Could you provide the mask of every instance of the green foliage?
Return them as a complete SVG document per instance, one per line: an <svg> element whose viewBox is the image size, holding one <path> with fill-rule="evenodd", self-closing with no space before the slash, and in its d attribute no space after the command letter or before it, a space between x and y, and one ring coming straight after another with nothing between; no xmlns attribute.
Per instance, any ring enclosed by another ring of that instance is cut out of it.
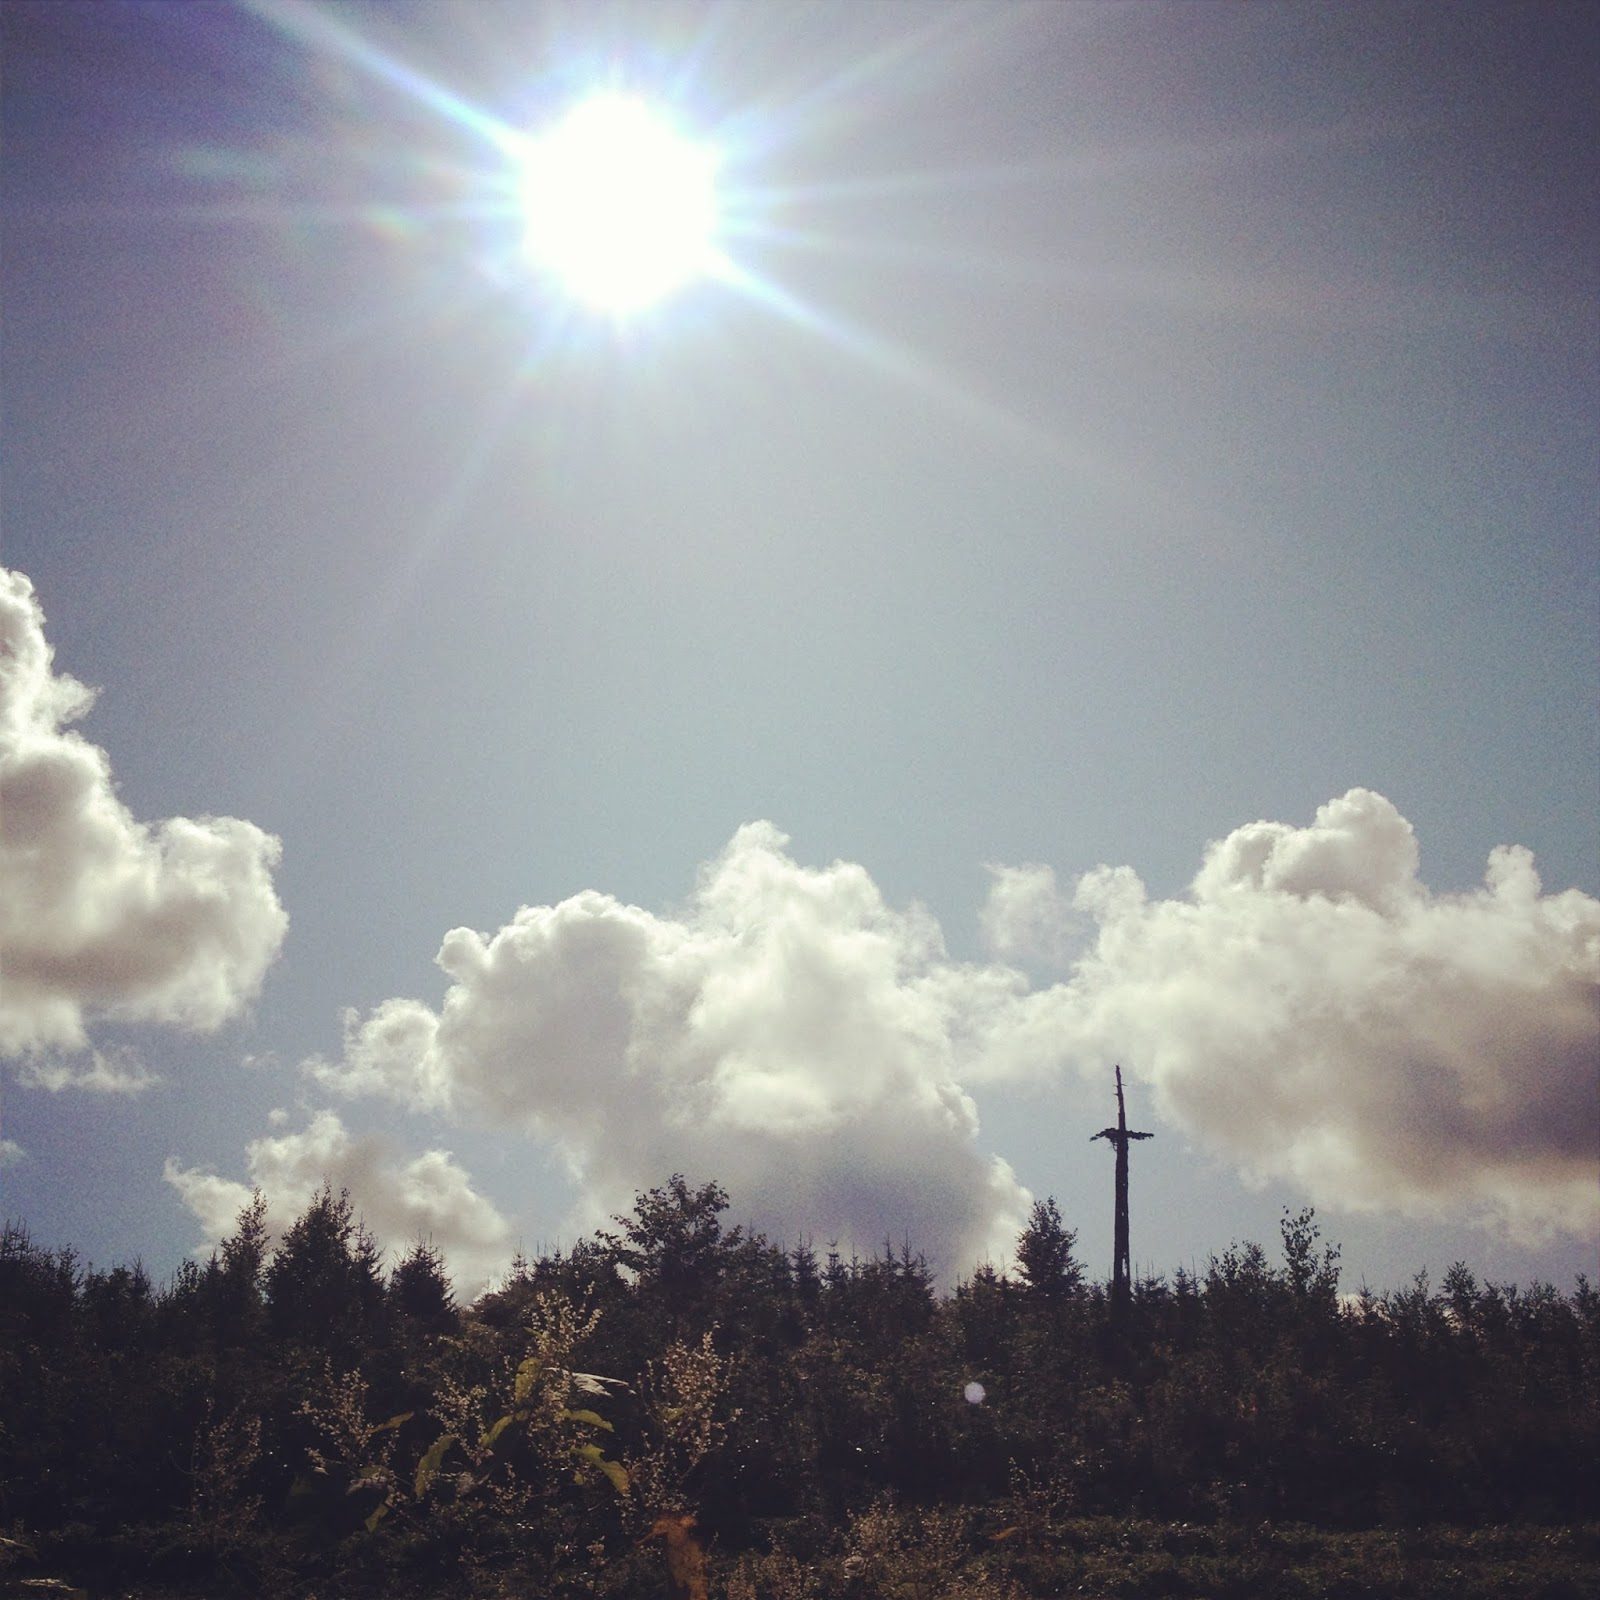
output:
<svg viewBox="0 0 1600 1600"><path fill-rule="evenodd" d="M414 1496L420 1500L425 1496L438 1474L445 1455L456 1440L456 1434L442 1433L427 1449L419 1459L414 1475Z"/></svg>
<svg viewBox="0 0 1600 1600"><path fill-rule="evenodd" d="M611 1261L634 1276L636 1297L659 1308L673 1325L705 1317L742 1244L742 1230L724 1231L719 1218L728 1205L728 1194L714 1182L692 1190L682 1174L674 1174L665 1186L638 1194L633 1215L614 1217L621 1231L601 1233L600 1239Z"/></svg>
<svg viewBox="0 0 1600 1600"><path fill-rule="evenodd" d="M1034 1202L1028 1225L1018 1240L1017 1253L1019 1277L1027 1292L1045 1299L1058 1299L1078 1293L1082 1287L1082 1269L1073 1256L1077 1233L1064 1227L1055 1197Z"/></svg>
<svg viewBox="0 0 1600 1600"><path fill-rule="evenodd" d="M631 1481L629 1473L620 1463L606 1459L599 1444L581 1443L574 1448L577 1458L599 1470L620 1496L630 1493Z"/></svg>
<svg viewBox="0 0 1600 1600"><path fill-rule="evenodd" d="M447 1331L454 1327L456 1315L455 1298L441 1251L429 1241L418 1240L390 1273L386 1294L389 1310L405 1324L424 1331Z"/></svg>
<svg viewBox="0 0 1600 1600"><path fill-rule="evenodd" d="M723 1223L724 1191L675 1176L601 1236L516 1268L497 1292L458 1308L437 1250L418 1242L388 1273L345 1196L323 1190L271 1251L259 1196L206 1265L188 1264L158 1289L137 1265L100 1271L0 1229L0 1527L49 1566L116 1589L165 1577L220 1594L493 1592L501 1580L525 1593L625 1597L661 1593L667 1550L651 1530L686 1529L729 1600L885 1595L1174 1594L1583 1594L1584 1514L1600 1500L1600 1295L1582 1278L1573 1293L1482 1282L1463 1264L1385 1295L1339 1296L1338 1258L1309 1211L1284 1215L1279 1259L1250 1243L1231 1244L1197 1273L1143 1279L1114 1327L1104 1286L1086 1283L1054 1201L1033 1208L1013 1278L987 1267L941 1296L908 1240L864 1259L780 1247Z"/></svg>
<svg viewBox="0 0 1600 1600"><path fill-rule="evenodd" d="M325 1185L285 1234L264 1275L268 1323L273 1338L337 1356L359 1352L381 1334L385 1296L379 1253L370 1233L355 1218L348 1190L336 1195Z"/></svg>

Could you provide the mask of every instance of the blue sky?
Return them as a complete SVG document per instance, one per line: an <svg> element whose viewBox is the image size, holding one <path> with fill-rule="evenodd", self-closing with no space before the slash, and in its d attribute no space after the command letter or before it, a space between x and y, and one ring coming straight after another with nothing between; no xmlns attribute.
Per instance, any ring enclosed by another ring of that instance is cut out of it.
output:
<svg viewBox="0 0 1600 1600"><path fill-rule="evenodd" d="M1110 1268L1109 1068L1123 1062L1135 1124L1134 1254L1152 1270L1187 1264L1313 1200L1354 1286L1465 1260L1496 1277L1569 1279L1595 1262L1597 1168L1596 509L1596 22L1584 6L828 6L59 5L6 8L3 555L10 591L13 721L0 1000L7 1049L0 1207L46 1241L168 1270L258 1181L285 1212L323 1171L346 1183L389 1243L432 1231L471 1280L516 1246L556 1243L677 1168L729 1184L736 1213L786 1237L913 1237L952 1274L1004 1238L1029 1195L1056 1194L1094 1269ZM721 148L735 281L703 281L621 326L586 312L518 258L501 131L537 128L594 85L622 83ZM99 695L72 723L40 662ZM112 926L131 873L151 899ZM181 863L166 818L196 819Z"/></svg>

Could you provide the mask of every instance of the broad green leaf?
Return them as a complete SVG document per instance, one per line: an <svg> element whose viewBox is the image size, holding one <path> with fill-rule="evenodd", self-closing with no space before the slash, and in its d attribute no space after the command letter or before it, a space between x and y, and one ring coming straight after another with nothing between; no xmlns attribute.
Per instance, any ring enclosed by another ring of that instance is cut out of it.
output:
<svg viewBox="0 0 1600 1600"><path fill-rule="evenodd" d="M456 1440L455 1434L444 1434L439 1437L418 1462L415 1478L414 1491L419 1498L425 1493L437 1475L445 1453Z"/></svg>
<svg viewBox="0 0 1600 1600"><path fill-rule="evenodd" d="M493 1448L508 1427L522 1415L522 1413L511 1413L501 1417L483 1434L480 1447L486 1449Z"/></svg>
<svg viewBox="0 0 1600 1600"><path fill-rule="evenodd" d="M387 1516L391 1508L389 1502L386 1500L378 1505L365 1520L365 1527L368 1532L374 1532L383 1519Z"/></svg>
<svg viewBox="0 0 1600 1600"><path fill-rule="evenodd" d="M392 1417L373 1429L374 1434L379 1434L397 1429L412 1419L414 1412L407 1412Z"/></svg>
<svg viewBox="0 0 1600 1600"><path fill-rule="evenodd" d="M625 1495L629 1492L630 1482L627 1471L620 1463L607 1459L599 1446L591 1443L578 1446L574 1453L583 1460L588 1462L604 1474L619 1494Z"/></svg>
<svg viewBox="0 0 1600 1600"><path fill-rule="evenodd" d="M529 1356L520 1363L516 1373L513 1398L519 1403L527 1398L533 1388L542 1365L541 1359L536 1356Z"/></svg>
<svg viewBox="0 0 1600 1600"><path fill-rule="evenodd" d="M558 1420L578 1422L591 1426L614 1432L613 1425L593 1410L564 1408L558 1412Z"/></svg>

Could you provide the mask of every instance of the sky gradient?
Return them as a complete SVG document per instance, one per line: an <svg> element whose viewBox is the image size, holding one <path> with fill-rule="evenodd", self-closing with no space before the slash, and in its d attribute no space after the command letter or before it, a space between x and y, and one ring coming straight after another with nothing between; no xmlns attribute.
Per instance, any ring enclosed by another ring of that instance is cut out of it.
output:
<svg viewBox="0 0 1600 1600"><path fill-rule="evenodd" d="M432 1232L470 1285L511 1254L569 1240L674 1170L729 1186L735 1220L867 1250L909 1234L950 1279L1003 1249L1035 1195L1055 1194L1092 1270L1110 1272L1112 1063L1123 1063L1131 1099L1135 1270L1187 1266L1313 1201L1354 1286L1390 1287L1459 1258L1496 1279L1594 1273L1600 1195L1596 476L1598 24L1591 6L785 5L21 4L4 8L3 613L0 1212L103 1263L139 1254L160 1273L224 1226L251 1181L289 1212L324 1174L345 1183L387 1244ZM620 326L577 307L519 260L503 142L607 82L650 95L723 150L732 281L705 281Z"/></svg>

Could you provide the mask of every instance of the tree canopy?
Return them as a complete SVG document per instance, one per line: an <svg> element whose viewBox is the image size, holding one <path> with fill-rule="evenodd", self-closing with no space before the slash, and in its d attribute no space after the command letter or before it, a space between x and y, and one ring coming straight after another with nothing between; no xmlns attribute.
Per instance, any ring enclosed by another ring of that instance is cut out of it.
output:
<svg viewBox="0 0 1600 1600"><path fill-rule="evenodd" d="M1137 1280L1125 1316L1113 1318L1108 1285L1088 1280L1055 1200L1037 1202L1017 1243L1015 1273L986 1268L941 1294L909 1240L862 1258L780 1245L725 1222L727 1192L677 1173L569 1252L514 1262L493 1292L459 1306L440 1250L418 1239L387 1266L347 1195L323 1188L272 1244L264 1202L254 1196L214 1255L156 1287L138 1263L101 1270L37 1245L16 1225L0 1231L0 1526L15 1551L106 1581L188 1583L263 1594L273 1582L356 1591L511 1563L540 1594L656 1594L667 1551L718 1550L730 1595L820 1592L776 1587L781 1564L855 1560L852 1594L934 1592L856 1578L934 1548L943 1528L1062 1530L1062 1517L1151 1517L1219 1529L1302 1523L1337 1532L1431 1523L1575 1525L1600 1501L1600 1296L1581 1278L1571 1292L1481 1282L1465 1265L1386 1294L1340 1295L1338 1256L1309 1211L1284 1214L1278 1259L1254 1242L1228 1244L1198 1273ZM1035 1548L1018 1532L1008 1562Z"/></svg>

